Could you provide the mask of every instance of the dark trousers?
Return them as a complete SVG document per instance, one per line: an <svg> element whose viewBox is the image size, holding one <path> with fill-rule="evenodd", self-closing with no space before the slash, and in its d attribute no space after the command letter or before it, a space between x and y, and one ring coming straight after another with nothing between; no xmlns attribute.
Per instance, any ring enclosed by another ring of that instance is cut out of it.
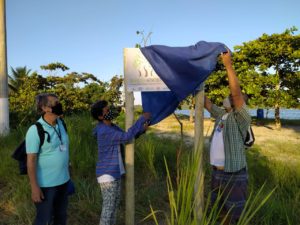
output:
<svg viewBox="0 0 300 225"><path fill-rule="evenodd" d="M68 196L67 191L67 183L58 186L45 188L41 188L42 191L44 195L44 200L40 203L35 203L36 209L36 217L34 223L34 225L46 225L52 223L50 224L57 225L66 225L67 217Z"/></svg>
<svg viewBox="0 0 300 225"><path fill-rule="evenodd" d="M212 189L211 200L214 205L219 195L220 199L219 206L224 205L223 209L226 213L230 211L229 216L232 220L238 220L241 215L245 205L247 197L248 175L246 168L236 172L230 173L214 169L212 172L211 187Z"/></svg>

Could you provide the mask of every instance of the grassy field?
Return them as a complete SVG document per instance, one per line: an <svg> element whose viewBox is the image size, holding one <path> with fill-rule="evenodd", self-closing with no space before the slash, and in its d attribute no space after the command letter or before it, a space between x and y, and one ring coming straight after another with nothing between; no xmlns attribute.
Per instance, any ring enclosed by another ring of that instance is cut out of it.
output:
<svg viewBox="0 0 300 225"><path fill-rule="evenodd" d="M151 212L151 206L157 218L158 224L170 224L174 210L172 204L174 200L179 207L175 209L181 217L175 218L173 224L194 224L193 216L187 214L187 209L192 208L193 203L188 193L192 186L193 177L186 174L192 174L194 162L191 162L193 125L186 118L182 118L184 125L184 144L179 158L178 155L180 143L179 127L174 118L171 117L150 129L146 134L136 141L135 166L136 224L156 224L152 216L143 221ZM264 206L256 212L250 223L257 225L300 225L300 127L298 121L288 122L283 121L283 128L280 132L273 129L273 123L269 121L263 121L264 125L253 127L257 140L255 145L247 151L250 178L249 183L250 191L256 196L261 187L265 184L264 191L255 199L248 202L258 204L275 188L274 192ZM96 142L90 133L95 124L88 115L66 117L71 143L70 152L72 167L72 177L76 186L76 194L70 197L70 201L68 213L69 217L69 224L76 225L87 225L98 224L101 207L101 193L95 177ZM11 159L11 153L25 135L26 126L12 131L8 137L0 139L0 225L27 225L31 223L35 210L30 198L30 190L27 176L18 175L17 162ZM204 162L208 161L207 141L214 123L206 119L205 124L206 143L205 147ZM209 197L209 166L205 162L205 197ZM118 219L118 225L124 224L124 194ZM215 224L206 220L206 224ZM169 173L169 177L166 168L166 163ZM169 188L171 183L173 189ZM187 200L183 202L182 197Z"/></svg>

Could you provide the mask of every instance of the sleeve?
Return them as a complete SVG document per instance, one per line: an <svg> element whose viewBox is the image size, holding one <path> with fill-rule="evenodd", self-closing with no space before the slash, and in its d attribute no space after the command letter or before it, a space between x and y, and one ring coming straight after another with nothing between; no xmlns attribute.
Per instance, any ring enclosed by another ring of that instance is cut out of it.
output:
<svg viewBox="0 0 300 225"><path fill-rule="evenodd" d="M34 125L32 125L28 130L26 134L25 141L26 139L26 153L37 153L39 152L40 140L37 130L37 127Z"/></svg>
<svg viewBox="0 0 300 225"><path fill-rule="evenodd" d="M235 118L240 130L242 131L244 136L245 136L248 129L251 123L251 117L247 109L246 104L244 104L240 109L234 112Z"/></svg>
<svg viewBox="0 0 300 225"><path fill-rule="evenodd" d="M226 112L226 111L222 109L214 104L213 103L211 110L211 117L212 117L216 119L222 117Z"/></svg>
<svg viewBox="0 0 300 225"><path fill-rule="evenodd" d="M97 138L99 147L109 146L114 145L122 144L126 143L130 141L134 138L136 134L143 131L144 129L145 118L142 115L129 130L126 132L120 129L120 130L113 129L109 128L105 130L102 132L98 132L97 134Z"/></svg>

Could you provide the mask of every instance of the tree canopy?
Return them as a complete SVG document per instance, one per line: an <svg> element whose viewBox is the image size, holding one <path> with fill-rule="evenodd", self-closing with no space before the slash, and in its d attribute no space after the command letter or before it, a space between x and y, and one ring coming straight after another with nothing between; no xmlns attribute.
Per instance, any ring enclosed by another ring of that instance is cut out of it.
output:
<svg viewBox="0 0 300 225"><path fill-rule="evenodd" d="M122 92L121 91L123 80L122 76L115 75L109 82L100 81L97 77L89 73L83 73L71 72L61 76L49 74L49 75L45 77L34 72L32 73L24 67L20 68L12 69L11 83L16 87L10 91L9 98L11 115L15 123L17 124L25 122L32 122L36 119L35 106L35 96L38 94L47 92L56 94L59 98L62 104L66 114L69 114L84 111L89 111L90 105L99 99L106 100L112 104L120 105ZM65 71L68 67L60 63L52 63L47 66L42 66L42 68L49 70L49 67L51 72L60 70Z"/></svg>
<svg viewBox="0 0 300 225"><path fill-rule="evenodd" d="M279 34L265 34L253 41L246 42L239 46L235 46L233 56L234 66L239 78L242 91L250 97L249 105L253 107L270 108L275 108L275 114L277 127L280 128L280 119L279 110L281 107L288 108L300 108L300 93L299 95L300 85L299 69L300 63L300 35L294 34L297 30L294 26ZM219 63L215 72L208 79L205 87L209 97L216 103L220 103L224 97L229 94L228 83L226 73L221 64Z"/></svg>

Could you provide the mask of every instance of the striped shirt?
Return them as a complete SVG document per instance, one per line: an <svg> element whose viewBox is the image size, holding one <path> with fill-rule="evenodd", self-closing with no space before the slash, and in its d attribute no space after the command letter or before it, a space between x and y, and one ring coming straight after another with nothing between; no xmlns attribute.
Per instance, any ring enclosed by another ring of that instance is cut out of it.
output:
<svg viewBox="0 0 300 225"><path fill-rule="evenodd" d="M225 165L224 172L234 172L238 171L247 166L246 159L245 149L244 144L244 140L246 137L247 131L250 125L251 121L251 117L247 109L246 104L242 108L237 111L230 112L227 118L224 123L223 134L224 147L225 155ZM222 118L222 117L226 112L224 109L220 108L215 105L213 105L211 109L211 116L216 119L214 130L214 133L217 125Z"/></svg>
<svg viewBox="0 0 300 225"><path fill-rule="evenodd" d="M121 176L120 172L119 157L119 145L130 142L138 133L143 132L144 128L144 124L146 121L142 115L129 130L125 132L120 128L114 124L110 126L103 123L104 122L99 122L93 132L93 134L97 137L98 151L98 157L96 165L96 173L97 177L106 174L113 176L115 179L119 179Z"/></svg>

